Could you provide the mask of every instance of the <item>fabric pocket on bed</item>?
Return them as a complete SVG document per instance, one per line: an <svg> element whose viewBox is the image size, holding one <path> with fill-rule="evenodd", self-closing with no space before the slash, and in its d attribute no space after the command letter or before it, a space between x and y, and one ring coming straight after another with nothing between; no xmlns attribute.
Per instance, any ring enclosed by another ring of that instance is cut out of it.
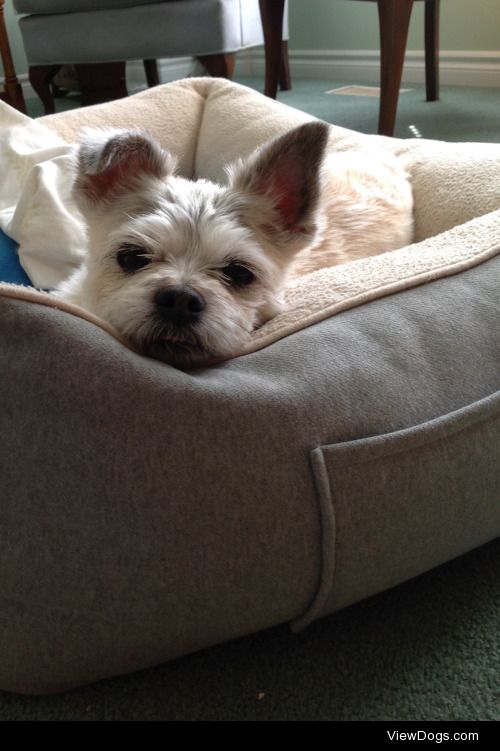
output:
<svg viewBox="0 0 500 751"><path fill-rule="evenodd" d="M500 534L500 465L498 453L500 434L500 391L473 404L410 429L317 448L312 452L312 466L319 498L322 527L322 573L316 597L307 612L292 624L293 630L299 630L318 618L409 579L493 539Z"/></svg>

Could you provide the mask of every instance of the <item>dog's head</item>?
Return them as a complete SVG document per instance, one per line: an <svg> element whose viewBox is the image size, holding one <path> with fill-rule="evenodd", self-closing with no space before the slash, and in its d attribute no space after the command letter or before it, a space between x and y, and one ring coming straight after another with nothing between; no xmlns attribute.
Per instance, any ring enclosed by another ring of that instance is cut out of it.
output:
<svg viewBox="0 0 500 751"><path fill-rule="evenodd" d="M204 180L190 181L174 175L174 159L147 134L135 131L91 132L80 146L75 194L88 224L90 252L79 290L81 304L117 327L143 353L185 368L237 354L253 329L278 312L280 293L286 271L295 254L313 242L317 230L320 168L328 134L328 125L314 121L288 132L228 169L229 181L225 187Z"/></svg>

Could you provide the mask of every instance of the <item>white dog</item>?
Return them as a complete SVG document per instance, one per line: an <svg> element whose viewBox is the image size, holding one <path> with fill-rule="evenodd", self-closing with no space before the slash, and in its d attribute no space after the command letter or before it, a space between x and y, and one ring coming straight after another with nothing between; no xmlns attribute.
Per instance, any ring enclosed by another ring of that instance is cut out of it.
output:
<svg viewBox="0 0 500 751"><path fill-rule="evenodd" d="M283 289L287 278L399 247L412 241L412 194L406 174L395 158L383 153L375 155L346 152L324 157L330 127L324 122L310 122L277 138L228 169L229 181L226 187L203 180L190 181L174 175L174 159L145 133L136 131L94 131L81 143L75 190L78 203L88 224L89 252L86 263L55 292L59 297L82 306L115 326L143 353L181 367L191 367L236 355L252 331L280 310Z"/></svg>

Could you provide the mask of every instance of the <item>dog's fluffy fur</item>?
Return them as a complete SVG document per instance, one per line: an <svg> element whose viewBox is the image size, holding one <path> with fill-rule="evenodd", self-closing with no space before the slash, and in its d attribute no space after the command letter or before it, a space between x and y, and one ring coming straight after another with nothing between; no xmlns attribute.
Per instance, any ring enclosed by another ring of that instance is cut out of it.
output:
<svg viewBox="0 0 500 751"><path fill-rule="evenodd" d="M254 328L279 312L286 279L329 266L403 246L412 240L412 195L407 176L395 157L382 153L343 152L325 157L329 129L327 123L313 122L297 128L261 147L258 151L228 168L228 183L225 187L204 180L190 181L175 175L173 158L145 133L134 131L92 131L79 146L75 196L88 225L89 251L86 263L55 292L59 297L84 307L113 324L143 353L181 367L189 367L236 355Z"/></svg>

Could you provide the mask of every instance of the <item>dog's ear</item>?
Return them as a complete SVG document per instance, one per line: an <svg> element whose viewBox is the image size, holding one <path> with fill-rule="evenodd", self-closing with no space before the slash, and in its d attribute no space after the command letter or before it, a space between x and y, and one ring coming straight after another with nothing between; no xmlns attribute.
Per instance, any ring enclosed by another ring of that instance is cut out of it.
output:
<svg viewBox="0 0 500 751"><path fill-rule="evenodd" d="M289 241L292 234L303 236L304 242L308 242L316 230L315 221L320 191L320 172L329 132L328 123L316 121L297 127L260 148L256 153L229 168L229 189L246 195L254 207L253 225L257 222L264 233L272 234L274 241Z"/></svg>
<svg viewBox="0 0 500 751"><path fill-rule="evenodd" d="M134 188L138 180L148 176L163 179L175 170L175 160L150 135L143 131L102 129L102 130L86 130L78 151L77 177L75 183L75 193L77 197L95 203L112 199Z"/></svg>

